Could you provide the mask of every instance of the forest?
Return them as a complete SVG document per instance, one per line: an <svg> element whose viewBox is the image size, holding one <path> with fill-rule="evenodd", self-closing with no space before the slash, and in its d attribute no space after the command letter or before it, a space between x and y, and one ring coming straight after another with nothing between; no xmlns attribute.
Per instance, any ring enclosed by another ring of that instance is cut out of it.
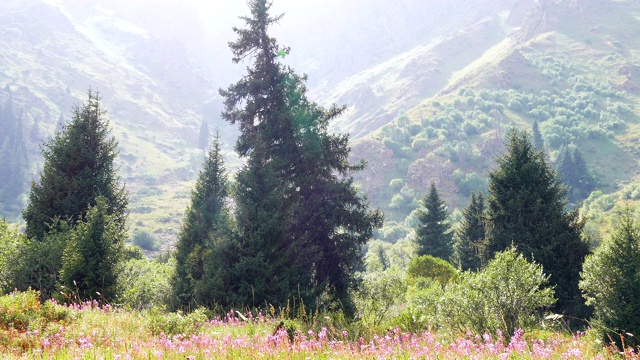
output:
<svg viewBox="0 0 640 360"><path fill-rule="evenodd" d="M399 117L363 142L354 143L348 134L334 132L330 126L348 111L348 105L321 106L311 98L306 77L284 61L294 49L279 44L270 31L283 19L267 0L250 0L241 26L233 28L236 39L229 43L234 63L247 67L239 80L219 90L223 103L221 118L238 132L231 161L240 166L231 170L219 129L211 135L204 119L197 139L204 156L184 209L174 246L160 248L159 240L138 221L132 224L132 196L117 164L121 149L101 93L109 89L88 89L84 100L58 122L52 136L41 145L42 166L29 163L29 145L41 138L38 125L25 130L22 113L13 107L11 95L0 106L0 196L4 212L20 212L23 227L0 219L0 353L3 358L84 358L88 359L161 358L178 359L239 358L637 358L640 329L640 219L635 211L640 192L633 183L621 189L621 202L605 192L618 174L597 172L584 152L586 140L605 144L636 123L634 96L611 85L584 78L573 63L533 53L519 54L560 91L535 91L525 84L492 91L464 86ZM366 140L377 145L394 161L380 179L382 191L365 182L373 164L356 157ZM38 176L27 187L23 179L33 166L38 166Z"/></svg>

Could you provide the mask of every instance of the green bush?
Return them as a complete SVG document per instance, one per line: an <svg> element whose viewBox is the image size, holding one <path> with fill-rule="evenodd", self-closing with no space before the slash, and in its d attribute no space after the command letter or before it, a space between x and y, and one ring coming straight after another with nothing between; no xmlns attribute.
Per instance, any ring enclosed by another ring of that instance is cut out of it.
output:
<svg viewBox="0 0 640 360"><path fill-rule="evenodd" d="M399 178L397 178L391 180L389 185L392 189L396 190L400 190L404 185L404 183L403 179Z"/></svg>
<svg viewBox="0 0 640 360"><path fill-rule="evenodd" d="M147 309L156 306L161 306L169 304L171 293L171 287L170 280L175 268L175 260L163 263L156 261L151 261L144 259L131 259L123 263L123 268L119 278L120 286L122 290L122 294L120 300L124 305L134 309Z"/></svg>
<svg viewBox="0 0 640 360"><path fill-rule="evenodd" d="M367 273L363 276L362 283L355 294L354 299L358 312L359 316L365 324L377 326L386 318L391 309L402 301L407 288L404 275L400 272L395 270L387 270L379 272Z"/></svg>
<svg viewBox="0 0 640 360"><path fill-rule="evenodd" d="M513 248L501 252L497 252L494 259L490 261L486 268L477 273L469 272L462 273L458 281L447 287L440 304L442 315L441 322L449 324L452 328L464 331L470 330L476 333L490 332L494 333L500 329L505 336L511 336L517 328L529 328L539 322L541 314L540 310L555 303L552 289L543 287L547 284L548 278L543 272L542 266L534 263L530 263Z"/></svg>
<svg viewBox="0 0 640 360"><path fill-rule="evenodd" d="M148 318L148 326L151 332L155 335L163 333L168 336L178 335L176 334L189 335L194 334L198 332L204 322L208 321L207 310L204 308L199 308L185 316L180 312L166 312L155 306L150 312Z"/></svg>
<svg viewBox="0 0 640 360"><path fill-rule="evenodd" d="M158 249L157 239L152 234L147 231L141 230L137 230L134 234L132 241L133 244L139 247L144 250L153 251Z"/></svg>
<svg viewBox="0 0 640 360"><path fill-rule="evenodd" d="M428 282L437 281L443 286L456 279L458 275L456 269L451 264L444 260L430 255L415 256L410 262L408 266L407 273L410 282L414 283L426 280Z"/></svg>

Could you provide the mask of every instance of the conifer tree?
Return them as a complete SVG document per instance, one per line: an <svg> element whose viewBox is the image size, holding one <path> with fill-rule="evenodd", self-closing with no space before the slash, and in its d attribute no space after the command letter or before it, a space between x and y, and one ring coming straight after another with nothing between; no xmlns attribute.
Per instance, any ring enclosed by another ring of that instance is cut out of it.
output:
<svg viewBox="0 0 640 360"><path fill-rule="evenodd" d="M97 196L96 205L90 206L85 217L81 220L70 230L67 242L62 258L62 268L60 273L61 283L66 287L60 290L64 295L72 295L72 301L77 297L81 300L88 300L97 299L104 303L109 303L116 299L119 293L117 280L120 273L126 234L126 229L118 214L109 214L107 200L104 196Z"/></svg>
<svg viewBox="0 0 640 360"><path fill-rule="evenodd" d="M229 229L229 212L225 205L229 192L229 184L220 146L219 135L216 134L205 160L203 168L200 172L194 188L191 194L191 202L185 211L184 220L176 247L176 271L172 280L174 298L177 307L188 308L203 305L203 298L209 298L203 289L207 280L204 267L211 237L219 236Z"/></svg>
<svg viewBox="0 0 640 360"><path fill-rule="evenodd" d="M485 211L484 198L482 193L472 193L471 198L469 203L463 212L463 216L459 227L456 231L456 239L454 245L454 263L463 270L470 270L477 271L481 266L481 259L482 243L485 237L484 213Z"/></svg>
<svg viewBox="0 0 640 360"><path fill-rule="evenodd" d="M558 300L554 309L576 316L585 316L586 312L578 286L579 274L584 260L589 251L588 244L580 237L584 224L577 211L569 212L565 211L566 201L566 192L554 170L547 164L544 153L535 151L526 132L521 134L514 129L510 134L507 153L497 160L498 167L489 174L489 193L487 211L486 251L484 261L488 262L495 253L507 249L513 244L531 261L535 261L543 266L545 273L550 274L550 285L555 287L555 294Z"/></svg>
<svg viewBox="0 0 640 360"><path fill-rule="evenodd" d="M540 132L538 122L537 120L534 120L532 127L533 144L535 151L544 151L544 141Z"/></svg>
<svg viewBox="0 0 640 360"><path fill-rule="evenodd" d="M371 237L373 228L379 226L382 220L379 212L369 210L367 200L354 188L350 173L363 167L348 164L348 136L328 134L328 122L345 109L334 107L325 109L307 100L303 78L279 62L278 57L287 55L290 49L279 46L268 34L268 27L282 18L269 16L271 4L264 0L251 0L249 4L251 16L242 18L246 23L245 29L234 28L239 40L230 44L236 63L245 60L253 61L246 74L240 81L220 93L225 99L224 119L239 126L241 133L236 144L236 152L247 161L236 177L236 216L240 233L237 243L237 256L230 256L233 281L226 282L231 288L229 299L236 303L259 305L266 303L282 305L292 298L302 299L307 306L315 307L321 294L327 295L329 301L340 302L347 313L352 313L349 291L355 284L355 269L361 264L360 247Z"/></svg>
<svg viewBox="0 0 640 360"><path fill-rule="evenodd" d="M625 350L625 346L639 347L640 319L637 312L640 307L640 225L628 208L620 217L618 224L610 238L604 241L596 250L593 255L588 256L585 262L580 285L588 304L594 307L595 328L600 332L602 339L605 343L613 342L621 350Z"/></svg>
<svg viewBox="0 0 640 360"><path fill-rule="evenodd" d="M452 240L453 234L450 230L450 224L448 220L448 215L444 201L440 197L434 184L432 181L428 195L421 201L424 208L419 211L417 218L419 222L416 231L416 242L418 246L417 256L429 255L443 259L448 261L453 253L453 245Z"/></svg>
<svg viewBox="0 0 640 360"><path fill-rule="evenodd" d="M26 236L41 241L49 229L47 224L53 224L56 218L75 224L78 220L82 220L89 206L95 206L97 196L105 197L107 214L112 215L124 224L128 200L124 185L120 185L119 179L113 165L114 160L117 155L117 141L109 135L109 125L100 106L100 97L89 89L87 102L75 108L71 122L65 126L63 132L56 132L54 137L43 146L44 165L39 182L32 182L28 205L22 214L26 224Z"/></svg>
<svg viewBox="0 0 640 360"><path fill-rule="evenodd" d="M589 169L581 152L575 145L562 148L557 160L556 169L568 189L569 202L576 203L581 201L588 197L591 192L596 188L596 180L590 169Z"/></svg>

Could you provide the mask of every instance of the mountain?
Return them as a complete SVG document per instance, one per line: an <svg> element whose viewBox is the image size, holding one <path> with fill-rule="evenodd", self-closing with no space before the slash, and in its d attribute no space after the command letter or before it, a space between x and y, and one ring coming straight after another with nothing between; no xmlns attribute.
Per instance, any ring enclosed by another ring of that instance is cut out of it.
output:
<svg viewBox="0 0 640 360"><path fill-rule="evenodd" d="M538 119L552 161L563 146L573 144L579 147L598 176L604 193L620 192L637 181L640 130L637 123L640 64L638 60L639 1L564 0L352 0L281 0L274 3L274 13L286 13L273 33L280 43L291 47L291 54L281 61L308 75L311 98L322 104L346 104L349 110L331 126L335 131L351 133L354 162L364 158L370 166L356 177L375 205L383 208L389 221L404 221L433 180L452 209L464 207L469 191L482 190L487 172L502 148L502 135L512 126L528 129ZM226 159L231 169L241 164L232 150L237 131L219 118L222 107L217 91L242 77L245 64L232 65L227 43L235 38L231 27L243 25L238 17L247 12L244 2L181 0L128 1L120 0L4 0L0 8L0 107L9 103L20 119L30 161L25 181L36 176L41 163L38 144L50 137L91 88L99 90L121 150L118 165L131 195L131 228L149 230L169 243L175 239L203 154L197 142L202 119L221 132ZM0 205L0 215L15 220L25 194L14 203Z"/></svg>

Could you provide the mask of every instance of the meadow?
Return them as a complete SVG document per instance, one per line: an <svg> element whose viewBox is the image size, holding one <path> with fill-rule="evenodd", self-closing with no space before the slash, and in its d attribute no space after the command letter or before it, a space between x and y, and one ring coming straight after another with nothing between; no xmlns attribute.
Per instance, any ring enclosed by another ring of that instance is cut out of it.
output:
<svg viewBox="0 0 640 360"><path fill-rule="evenodd" d="M41 303L37 291L14 293L0 297L0 357L4 359L279 359L415 359L579 359L640 358L631 350L622 353L602 345L590 331L571 333L566 330L516 330L512 336L506 337L501 334L483 334L419 331L406 332L398 328L387 329L365 326L359 321L346 321L335 313L291 316L283 310L268 309L267 313L230 311L223 316L213 316L204 309L199 309L187 314L165 312L159 309L131 310L100 304L96 301L65 305L52 300Z"/></svg>

